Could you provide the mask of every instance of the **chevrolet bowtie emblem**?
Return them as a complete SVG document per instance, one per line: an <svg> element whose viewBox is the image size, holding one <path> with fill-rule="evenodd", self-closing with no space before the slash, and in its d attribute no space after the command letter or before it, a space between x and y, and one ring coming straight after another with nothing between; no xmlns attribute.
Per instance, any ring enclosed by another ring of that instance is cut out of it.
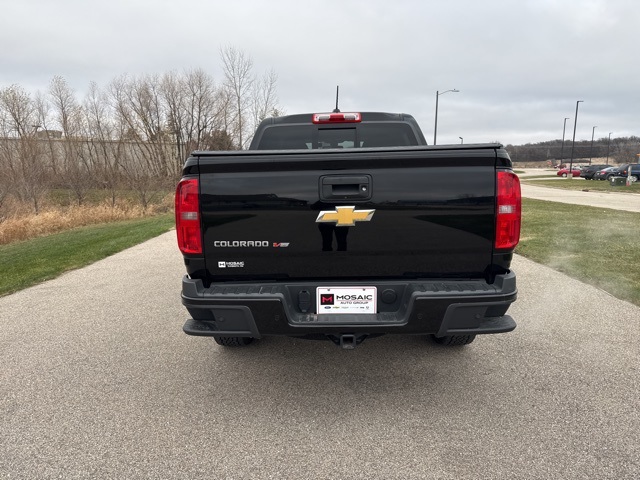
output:
<svg viewBox="0 0 640 480"><path fill-rule="evenodd" d="M316 219L316 223L336 223L336 226L355 226L355 221L370 221L375 211L376 210L355 210L356 206L339 206L333 211L321 211Z"/></svg>

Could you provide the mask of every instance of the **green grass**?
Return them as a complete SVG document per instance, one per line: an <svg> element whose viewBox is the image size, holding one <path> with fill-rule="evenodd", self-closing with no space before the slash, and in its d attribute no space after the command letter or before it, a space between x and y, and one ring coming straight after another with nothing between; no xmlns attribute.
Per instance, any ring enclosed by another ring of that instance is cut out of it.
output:
<svg viewBox="0 0 640 480"><path fill-rule="evenodd" d="M164 214L147 218L78 228L60 233L2 246L0 248L0 295L5 295L58 276L66 271L82 267L168 231L174 224L173 214Z"/></svg>
<svg viewBox="0 0 640 480"><path fill-rule="evenodd" d="M563 178L544 180L528 177L520 179L524 183L531 181L531 185L572 190L577 190L581 191L585 190L601 192L630 193L640 193L640 182L636 182L629 186L624 185L620 186L613 186L607 181L575 179L563 179Z"/></svg>
<svg viewBox="0 0 640 480"><path fill-rule="evenodd" d="M637 254L640 249L640 213L635 213L528 199L523 199L523 220L521 240L515 252L532 260L567 274L584 282L597 286L617 297L640 306L640 258Z"/></svg>

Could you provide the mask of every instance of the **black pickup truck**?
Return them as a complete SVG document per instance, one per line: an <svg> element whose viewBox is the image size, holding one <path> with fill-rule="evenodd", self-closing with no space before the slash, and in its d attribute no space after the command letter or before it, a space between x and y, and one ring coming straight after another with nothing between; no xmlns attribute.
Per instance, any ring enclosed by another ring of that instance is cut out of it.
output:
<svg viewBox="0 0 640 480"><path fill-rule="evenodd" d="M500 144L450 145L428 146L414 118L403 113L337 113L293 115L263 120L248 151L194 152L186 163L176 193L177 236L188 274L182 280L182 301L191 316L182 328L188 335L211 336L222 346L242 346L267 334L330 339L344 348L353 348L367 337L393 333L428 335L440 344L463 345L472 342L477 334L507 333L517 326L506 310L516 298L516 278L509 265L520 235L521 209L520 185L507 153Z"/></svg>

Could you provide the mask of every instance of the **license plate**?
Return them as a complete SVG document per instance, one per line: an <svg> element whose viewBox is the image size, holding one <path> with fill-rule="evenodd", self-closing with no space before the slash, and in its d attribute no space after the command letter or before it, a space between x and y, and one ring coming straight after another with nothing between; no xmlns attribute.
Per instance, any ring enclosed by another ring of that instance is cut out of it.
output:
<svg viewBox="0 0 640 480"><path fill-rule="evenodd" d="M377 291L376 287L319 287L317 290L317 310L318 314L352 314L356 313L365 314L371 314L376 313L377 299Z"/></svg>

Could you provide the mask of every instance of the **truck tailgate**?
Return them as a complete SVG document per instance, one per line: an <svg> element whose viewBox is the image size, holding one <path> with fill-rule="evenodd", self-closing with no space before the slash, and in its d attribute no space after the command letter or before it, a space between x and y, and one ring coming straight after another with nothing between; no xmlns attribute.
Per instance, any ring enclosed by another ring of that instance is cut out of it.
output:
<svg viewBox="0 0 640 480"><path fill-rule="evenodd" d="M435 278L454 277L480 278L491 264L495 224L496 152L494 148L441 149L435 146L383 149L239 152L235 154L208 153L199 156L200 203L207 273L222 280L263 279L319 279L354 280L370 278Z"/></svg>

